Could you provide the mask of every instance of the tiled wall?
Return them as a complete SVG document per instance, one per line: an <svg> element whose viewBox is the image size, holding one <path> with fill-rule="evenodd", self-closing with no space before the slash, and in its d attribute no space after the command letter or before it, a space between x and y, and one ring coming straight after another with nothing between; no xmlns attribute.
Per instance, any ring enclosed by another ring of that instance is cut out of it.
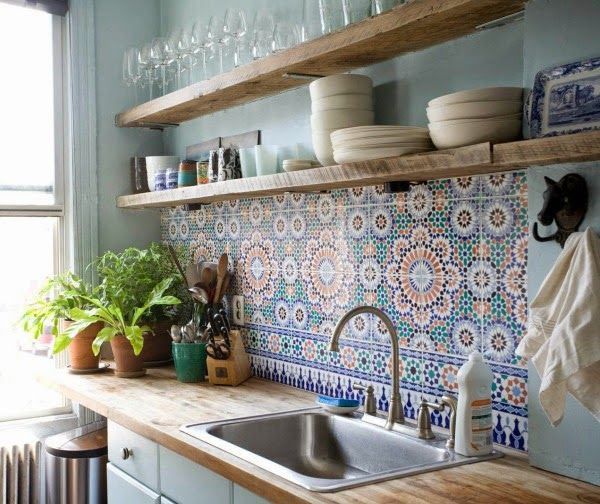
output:
<svg viewBox="0 0 600 504"><path fill-rule="evenodd" d="M319 393L344 396L353 395L352 382L374 383L380 409L386 410L391 371L389 338L382 325L369 317L356 317L340 342L340 353L328 353L327 342L337 320L349 309L362 303L380 307L390 316L398 331L401 350L402 394L406 416L415 418L417 404L422 395L433 400L444 392L457 392L456 373L471 350L481 350L493 368L494 436L497 443L522 450L527 450L527 368L513 353L524 332L527 318L527 185L525 171L494 176L443 180L413 187L409 194L385 195L381 187L336 191L326 194L297 194L208 205L195 212L185 213L182 209L164 210L162 216L163 239L189 246L195 260L215 259L226 249L235 267L235 282L229 292L245 295L245 341L256 375ZM448 426L447 415L433 412L434 423Z"/></svg>

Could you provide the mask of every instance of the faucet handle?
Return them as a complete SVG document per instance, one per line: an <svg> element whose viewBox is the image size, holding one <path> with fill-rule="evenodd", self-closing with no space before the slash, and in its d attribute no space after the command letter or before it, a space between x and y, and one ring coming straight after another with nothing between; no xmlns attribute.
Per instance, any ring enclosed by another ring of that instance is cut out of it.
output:
<svg viewBox="0 0 600 504"><path fill-rule="evenodd" d="M431 403L427 401L423 398L420 403L417 420L417 425L418 437L422 439L432 439L435 437L432 431L431 426L431 422L429 410L429 407L436 409L438 409L438 405Z"/></svg>
<svg viewBox="0 0 600 504"><path fill-rule="evenodd" d="M374 394L374 389L372 385L366 386L360 383L353 383L353 389L355 390L362 391L365 395L365 401L364 410L365 414L370 415L376 415L377 408L375 399Z"/></svg>

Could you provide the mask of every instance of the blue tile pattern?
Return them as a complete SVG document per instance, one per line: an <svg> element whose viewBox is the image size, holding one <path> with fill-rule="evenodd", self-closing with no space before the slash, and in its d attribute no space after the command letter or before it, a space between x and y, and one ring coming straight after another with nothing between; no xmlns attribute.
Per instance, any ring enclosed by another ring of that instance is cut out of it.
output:
<svg viewBox="0 0 600 504"><path fill-rule="evenodd" d="M328 353L327 342L337 320L349 309L363 303L383 308L398 329L401 352L400 366L405 414L414 419L421 396L434 400L447 392L457 392L457 373L470 351L481 350L493 369L494 440L498 444L520 450L527 450L527 364L513 353L524 333L527 319L527 181L525 172L443 180L415 186L407 194L385 194L381 186L334 191L326 194L287 194L278 197L211 204L189 214L180 209L163 210L161 218L163 240L185 246L194 260L216 260L222 251L228 251L235 276L228 293L244 295L246 326L242 334L256 376L315 392L341 397L362 398L352 387L354 381L374 383L380 410L387 410L391 375L391 348L385 326L367 314L353 319L340 341L340 353ZM450 422L445 413L432 412L433 424L447 428Z"/></svg>

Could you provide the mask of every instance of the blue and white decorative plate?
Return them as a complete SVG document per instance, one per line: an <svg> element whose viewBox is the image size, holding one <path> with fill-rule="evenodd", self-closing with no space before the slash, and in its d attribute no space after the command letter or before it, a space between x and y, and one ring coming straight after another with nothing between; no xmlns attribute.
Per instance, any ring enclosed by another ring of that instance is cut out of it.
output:
<svg viewBox="0 0 600 504"><path fill-rule="evenodd" d="M573 63L544 70L537 73L531 97L530 128L531 138L562 135L600 128L600 58L594 58L589 60Z"/></svg>

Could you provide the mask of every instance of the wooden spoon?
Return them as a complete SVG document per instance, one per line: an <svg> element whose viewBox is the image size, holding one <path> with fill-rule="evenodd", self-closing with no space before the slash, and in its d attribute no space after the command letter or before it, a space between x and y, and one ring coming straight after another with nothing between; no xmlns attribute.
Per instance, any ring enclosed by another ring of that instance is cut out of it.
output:
<svg viewBox="0 0 600 504"><path fill-rule="evenodd" d="M217 303L220 298L220 295L223 284L223 282L228 271L228 257L225 253L220 256L217 268L217 282L213 299L213 303Z"/></svg>

